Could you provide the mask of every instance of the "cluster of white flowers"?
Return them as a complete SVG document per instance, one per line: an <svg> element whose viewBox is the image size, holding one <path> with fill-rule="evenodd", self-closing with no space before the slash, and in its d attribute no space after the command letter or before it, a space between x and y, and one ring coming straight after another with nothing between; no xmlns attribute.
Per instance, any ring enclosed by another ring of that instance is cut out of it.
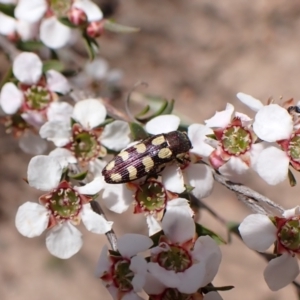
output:
<svg viewBox="0 0 300 300"><path fill-rule="evenodd" d="M28 166L27 181L30 186L44 192L36 202L26 202L19 207L14 223L21 234L30 238L41 235L46 230L46 247L52 255L66 259L76 254L82 246L82 234L76 227L82 221L88 231L99 234L112 234L112 223L93 206L99 197L98 206L103 204L111 211L120 214L131 208L133 214L143 214L148 227L148 235L126 234L117 239L116 249L103 248L97 267L96 274L107 288L114 299L130 300L141 299L140 293L144 291L153 300L165 299L214 300L222 299L212 283L221 262L221 253L213 232L198 230L201 225L196 223L193 208L212 193L215 173L221 174L229 180L239 182L241 175L252 169L270 185L275 185L286 179L292 168L300 171L300 107L292 100L285 101L281 106L270 101L265 105L251 96L241 93L237 94L237 98L256 113L253 118L234 110L233 105L228 103L225 110L218 112L203 124L192 124L186 128L185 136L191 148L178 156L173 156L174 148L165 137L179 130L181 120L169 111L143 121L134 120L130 123L112 118L102 98L88 98L77 102L70 99L62 100L61 96L69 94L72 89L68 79L55 70L47 69L37 53L23 52L16 56L12 64L12 74L6 80L0 91L0 107L6 115L4 119L7 132L12 132L19 140L20 146L25 152L37 155L31 159ZM93 39L101 34L104 28L103 14L96 4L89 0L52 1L44 0L0 0L4 4L13 7L13 16L0 11L0 32L14 41L40 39L47 48L56 49L71 43L76 36L74 27L81 31L85 37ZM277 215L257 214L248 216L239 226L240 233L247 246L257 251L264 252L275 243L274 256L265 269L264 276L270 289L277 290L292 282L300 272L296 256L300 251L300 206ZM87 72L93 79L117 81L121 77L120 72L111 73L105 60L97 60L86 65ZM113 174L120 182L111 183L104 174L115 168L121 172ZM56 147L48 155L44 155L49 141ZM146 139L137 141L135 127ZM126 165L125 171L118 169L118 161ZM128 180L123 180L123 171L128 173ZM147 148L150 140L153 151ZM160 148L163 142L166 148Z"/></svg>

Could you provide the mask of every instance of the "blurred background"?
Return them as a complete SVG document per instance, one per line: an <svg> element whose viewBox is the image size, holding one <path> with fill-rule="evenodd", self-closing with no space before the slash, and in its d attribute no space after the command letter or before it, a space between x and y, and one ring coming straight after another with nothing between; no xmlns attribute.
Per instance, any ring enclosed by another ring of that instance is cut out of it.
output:
<svg viewBox="0 0 300 300"><path fill-rule="evenodd" d="M192 0L188 1L172 0L154 0L150 1L134 0L119 1L105 0L99 2L104 11L121 24L139 27L141 31L135 34L104 34L100 39L100 54L112 67L124 71L121 85L126 94L135 83L142 80L148 83L147 93L153 94L176 100L175 110L188 121L201 123L212 116L216 110L223 110L227 102L234 104L238 111L249 112L236 98L237 91L247 93L263 101L271 97L276 100L294 98L300 100L300 1L265 0L233 0L229 2L218 0ZM23 182L30 157L22 152L13 138L5 134L1 126L0 134L0 300L34 300L73 299L106 300L111 299L107 291L93 274L102 246L107 242L105 237L88 233L83 227L84 245L81 251L71 259L64 261L50 256L45 246L45 236L29 239L21 236L14 227L14 219L17 208L26 201L36 200L40 194ZM234 237L231 244L222 247L223 259L220 270L214 281L215 286L230 285L236 286L233 290L221 294L224 300L240 299L247 300L261 300L298 299L293 287L289 286L278 292L270 292L264 281L263 273L266 263L259 255L246 248L240 240ZM234 195L221 186L216 184L212 195L203 201L226 220L240 222L250 211L236 200ZM290 208L299 204L300 185L291 188L287 181L275 187L269 187L254 173L248 177L247 184L286 208ZM147 233L146 225L143 216L133 216L130 211L120 216L107 211L107 217L115 222L114 228L118 235L128 232ZM200 222L226 238L225 228L203 211ZM0 53L0 76L4 76L9 66L4 54ZM119 107L123 102L115 102Z"/></svg>

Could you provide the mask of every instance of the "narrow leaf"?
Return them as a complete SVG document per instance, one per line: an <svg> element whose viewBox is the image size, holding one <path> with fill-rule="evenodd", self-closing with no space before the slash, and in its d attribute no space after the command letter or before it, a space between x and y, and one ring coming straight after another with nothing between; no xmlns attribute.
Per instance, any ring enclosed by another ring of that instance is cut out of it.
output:
<svg viewBox="0 0 300 300"><path fill-rule="evenodd" d="M6 15L14 18L14 14L15 6L14 4L8 4L0 3L0 12L1 12Z"/></svg>
<svg viewBox="0 0 300 300"><path fill-rule="evenodd" d="M225 240L215 233L207 228L197 223L195 223L196 227L196 231L198 235L199 236L203 236L207 235L211 237L213 239L219 244L226 244Z"/></svg>
<svg viewBox="0 0 300 300"><path fill-rule="evenodd" d="M291 188L292 187L296 186L297 182L293 174L289 168L288 170L288 177Z"/></svg>
<svg viewBox="0 0 300 300"><path fill-rule="evenodd" d="M143 127L137 123L131 122L129 125L131 132L132 137L134 141L143 140L149 137L149 134L145 131Z"/></svg>
<svg viewBox="0 0 300 300"><path fill-rule="evenodd" d="M140 31L140 29L135 27L126 26L124 25L118 24L111 20L105 20L104 24L104 28L109 31L119 33L132 33Z"/></svg>
<svg viewBox="0 0 300 300"><path fill-rule="evenodd" d="M46 72L50 70L55 70L59 72L62 72L64 69L64 64L61 62L57 60L48 60L43 63L43 72Z"/></svg>

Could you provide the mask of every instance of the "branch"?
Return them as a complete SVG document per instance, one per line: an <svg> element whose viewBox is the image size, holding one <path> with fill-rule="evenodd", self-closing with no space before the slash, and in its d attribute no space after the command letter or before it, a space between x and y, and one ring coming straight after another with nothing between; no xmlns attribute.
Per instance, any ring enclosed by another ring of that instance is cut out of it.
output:
<svg viewBox="0 0 300 300"><path fill-rule="evenodd" d="M12 62L16 56L20 53L20 51L16 49L15 45L11 42L5 37L0 35L0 47L6 54Z"/></svg>

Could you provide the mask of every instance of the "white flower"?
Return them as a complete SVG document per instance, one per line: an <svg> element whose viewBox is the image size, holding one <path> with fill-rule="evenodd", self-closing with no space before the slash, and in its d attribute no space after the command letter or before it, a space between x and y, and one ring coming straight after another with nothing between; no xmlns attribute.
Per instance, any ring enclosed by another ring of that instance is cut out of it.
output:
<svg viewBox="0 0 300 300"><path fill-rule="evenodd" d="M147 264L149 272L166 287L175 288L182 293L188 294L195 293L200 287L204 287L213 280L218 270L221 259L221 252L218 246L214 240L208 236L201 236L194 243L193 239L195 234L195 224L191 214L191 210L187 204L187 200L183 199L178 200L176 204L175 200L171 201L172 205L168 207L162 222L162 227L165 237L161 237L159 245L151 250L151 262ZM173 261L178 254L178 259L176 265Z"/></svg>
<svg viewBox="0 0 300 300"><path fill-rule="evenodd" d="M103 234L111 229L112 223L107 221L101 216L93 212L89 202L91 199L88 195L93 195L99 192L101 188L101 181L97 177L91 182L83 186L78 187L74 187L66 181L60 182L64 165L61 165L59 161L52 157L46 156L37 156L32 158L29 164L27 177L29 185L43 191L49 192L41 196L39 200L41 204L31 202L27 202L20 206L17 213L15 221L16 226L19 232L23 235L30 238L41 235L47 228L46 246L52 255L65 259L70 257L79 251L82 245L82 241L81 234L74 225L78 225L81 220L89 231L99 234Z"/></svg>
<svg viewBox="0 0 300 300"><path fill-rule="evenodd" d="M300 249L299 236L300 228L299 224L300 216L300 210L298 205L297 207L285 211L281 217L269 217L264 215L254 214L250 215L243 220L239 227L240 233L246 245L250 248L257 251L264 252L271 246L276 243L275 251L279 256L270 261L264 272L264 277L267 284L272 291L276 291L284 287L293 281L299 273L298 261L296 256Z"/></svg>
<svg viewBox="0 0 300 300"><path fill-rule="evenodd" d="M130 141L129 134L130 131L127 122L116 120L102 127L101 124L105 122L106 114L106 108L98 99L86 99L76 103L72 112L67 105L65 109L67 113L65 120L55 112L52 115L51 119L42 126L40 130L41 137L51 141L58 147L64 147L65 155L68 156L72 155L82 165L88 164L90 169L102 169L103 165L98 158L106 156L106 148L117 151L127 146ZM75 122L72 127L68 114ZM52 152L59 151L61 157L63 151L56 149Z"/></svg>
<svg viewBox="0 0 300 300"><path fill-rule="evenodd" d="M28 123L34 126L39 126L45 122L45 114L54 101L56 96L55 92L64 94L68 92L70 88L66 78L56 71L52 70L47 71L44 78L42 74L42 62L36 54L27 52L23 52L16 57L13 63L13 74L19 81L18 86L10 82L6 83L2 88L0 96L0 104L4 112L8 114L13 114L20 110L21 110L22 116Z"/></svg>
<svg viewBox="0 0 300 300"><path fill-rule="evenodd" d="M114 299L131 300L143 300L136 293L141 292L145 283L147 272L147 261L137 253L148 250L152 245L152 240L148 237L137 234L126 234L117 240L117 247L120 255L108 255L108 250L106 246L103 247L97 266L96 272L96 276L101 278L103 283L106 287Z"/></svg>
<svg viewBox="0 0 300 300"><path fill-rule="evenodd" d="M193 188L192 193L198 198L203 198L208 196L212 190L214 181L210 167L203 164L195 164L192 162L200 160L195 155L193 139L196 141L197 137L192 135L195 133L189 129L188 134L188 138L190 139L193 148L186 155L183 159L183 164L173 164L166 166L162 173L162 182L167 190L177 193L182 193L185 189L185 185L192 186ZM145 129L152 134L168 133L177 130L181 120L175 115L162 115L154 118L145 125Z"/></svg>

